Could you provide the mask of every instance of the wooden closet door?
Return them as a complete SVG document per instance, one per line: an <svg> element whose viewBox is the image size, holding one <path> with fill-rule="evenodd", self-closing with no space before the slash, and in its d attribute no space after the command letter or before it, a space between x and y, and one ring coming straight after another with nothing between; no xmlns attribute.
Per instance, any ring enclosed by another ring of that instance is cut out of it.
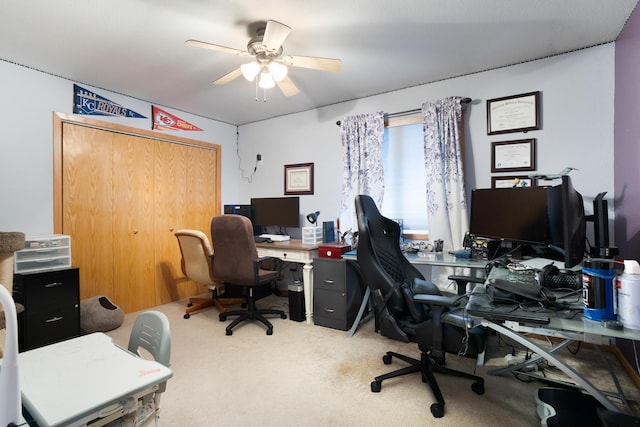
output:
<svg viewBox="0 0 640 427"><path fill-rule="evenodd" d="M218 177L216 166L218 162L217 156L219 152L209 149L196 147L192 147L188 155L187 179L189 187L187 193L187 204L189 208L186 213L187 216L186 221L190 228L196 229L202 231L211 239L210 232L210 225L212 217L216 214L217 208L220 204L217 197Z"/></svg>
<svg viewBox="0 0 640 427"><path fill-rule="evenodd" d="M127 313L149 308L155 305L154 279L154 250L155 240L153 222L154 180L154 160L155 140L124 134L115 134L113 149L113 208L114 212L113 221L114 295L114 302Z"/></svg>
<svg viewBox="0 0 640 427"><path fill-rule="evenodd" d="M110 298L114 298L113 253L113 220L112 159L113 133L98 129L64 123L62 131L64 139L62 154L62 180L63 192L62 233L71 235L72 265L80 267L80 300L97 295L104 295Z"/></svg>
<svg viewBox="0 0 640 427"><path fill-rule="evenodd" d="M186 212L189 208L187 201L187 159L189 147L177 144L170 144L157 142L155 152L155 167L154 172L155 182L154 225L155 245L155 276L156 304L163 304L180 299L193 294L194 289L190 289L191 293L186 290L182 283L178 283L178 279L183 276L180 263L181 256L177 240L173 232L183 228L188 228L185 223Z"/></svg>

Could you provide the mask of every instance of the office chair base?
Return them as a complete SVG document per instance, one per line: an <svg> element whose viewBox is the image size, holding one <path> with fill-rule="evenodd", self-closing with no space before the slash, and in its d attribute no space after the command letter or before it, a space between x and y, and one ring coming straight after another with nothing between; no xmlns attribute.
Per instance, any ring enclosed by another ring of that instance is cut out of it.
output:
<svg viewBox="0 0 640 427"><path fill-rule="evenodd" d="M444 416L444 410L445 402L436 379L434 373L440 373L473 380L471 388L474 393L481 395L485 392L483 378L475 375L460 371L454 370L438 364L428 353L422 353L420 360L393 352L387 352L382 358L385 365L391 364L394 357L404 361L409 364L409 366L375 377L370 386L372 392L380 392L384 380L401 376L417 372L421 373L423 383L428 383L437 401L430 406L431 413L436 418L440 418Z"/></svg>
<svg viewBox="0 0 640 427"><path fill-rule="evenodd" d="M232 335L233 333L232 329L240 323L246 320L256 320L264 324L267 328L266 335L272 335L273 331L273 325L263 316L268 314L279 315L282 319L286 319L287 315L282 310L270 309L255 309L255 301L249 299L249 306L248 310L238 310L226 311L219 314L219 320L223 322L227 320L227 316L233 316L237 315L238 317L232 321L233 322L226 327L226 335Z"/></svg>
<svg viewBox="0 0 640 427"><path fill-rule="evenodd" d="M184 317L184 319L189 319L192 313L206 308L215 306L221 313L227 310L225 305L242 304L246 304L247 300L246 298L233 298L215 297L209 298L195 297L189 298L189 300Z"/></svg>

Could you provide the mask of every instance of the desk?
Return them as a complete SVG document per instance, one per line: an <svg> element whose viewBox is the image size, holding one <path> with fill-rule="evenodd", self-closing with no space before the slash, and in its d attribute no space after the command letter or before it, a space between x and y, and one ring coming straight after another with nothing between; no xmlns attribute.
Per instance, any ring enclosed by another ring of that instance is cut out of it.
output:
<svg viewBox="0 0 640 427"><path fill-rule="evenodd" d="M418 253L405 253L404 256L411 264L420 265L425 265L433 267L452 267L463 268L482 269L484 270L488 261L468 258L457 257L447 252L420 252ZM370 293L369 287L367 286L359 311L352 327L349 332L348 336L352 338L361 322L365 322L368 318L363 319L362 317L369 301ZM348 261L357 262L357 252L354 250L343 254L343 258ZM466 291L466 286L462 287L458 284L457 294L464 295Z"/></svg>
<svg viewBox="0 0 640 427"><path fill-rule="evenodd" d="M405 253L405 257L411 264L418 265L424 265L432 267L448 267L461 268L480 269L484 270L489 261L470 258L457 257L447 252L419 252L417 253ZM351 251L342 255L345 260L357 261L356 251ZM466 289L459 286L457 290L459 295L463 295Z"/></svg>
<svg viewBox="0 0 640 427"><path fill-rule="evenodd" d="M119 403L123 403L142 392L146 394L158 388L158 384L170 378L173 374L170 369L155 361L142 359L113 343L110 337L102 333L94 333L18 354L18 360L23 406L40 426L80 426L111 412Z"/></svg>
<svg viewBox="0 0 640 427"><path fill-rule="evenodd" d="M305 244L300 240L292 239L287 241L267 243L263 242L256 244L257 251L260 258L266 256L278 258L284 261L304 264L303 267L303 282L305 298L306 322L312 325L313 321L313 258L318 256L318 244Z"/></svg>
<svg viewBox="0 0 640 427"><path fill-rule="evenodd" d="M467 304L467 311L474 316L480 316L480 323L514 340L539 355L521 364L491 371L493 375L514 371L536 363L543 359L550 362L600 402L605 408L617 412L621 411L599 390L578 372L554 354L574 341L580 341L593 344L600 352L599 345L613 345L616 337L632 340L640 340L640 330L625 329L617 330L603 327L601 322L595 322L584 319L580 310L573 316L568 316L566 311L545 310L544 314L548 317L548 324L536 324L521 320L489 320L490 315L500 310L503 314L509 311L506 304L495 305L490 302L484 286L476 286ZM548 350L541 347L521 333L530 333L542 336L562 338L561 342ZM489 275L488 279L508 274L506 269L494 268ZM624 397L612 370L610 370L617 387L624 404Z"/></svg>

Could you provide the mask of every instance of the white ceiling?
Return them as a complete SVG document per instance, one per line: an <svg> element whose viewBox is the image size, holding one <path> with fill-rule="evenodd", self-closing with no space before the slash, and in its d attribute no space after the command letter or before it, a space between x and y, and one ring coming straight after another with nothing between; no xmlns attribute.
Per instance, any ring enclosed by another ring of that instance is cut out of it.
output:
<svg viewBox="0 0 640 427"><path fill-rule="evenodd" d="M3 0L0 12L0 59L19 64L76 82L127 95L158 105L233 124L243 124L354 99L513 64L614 41L639 0L328 0L240 0ZM267 91L267 102L255 101L255 86L241 77L224 86L211 85L212 81L235 69L248 58L187 46L184 41L191 38L244 50L250 37L249 24L268 19L277 20L293 28L284 45L284 54L338 58L342 60L342 70L336 73L297 68L291 69L289 75L301 91L297 96L285 97L275 88Z"/></svg>

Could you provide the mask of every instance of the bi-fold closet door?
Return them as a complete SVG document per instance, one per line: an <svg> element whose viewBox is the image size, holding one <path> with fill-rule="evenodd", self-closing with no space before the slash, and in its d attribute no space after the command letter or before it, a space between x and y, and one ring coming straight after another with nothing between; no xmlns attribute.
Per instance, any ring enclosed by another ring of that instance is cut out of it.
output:
<svg viewBox="0 0 640 427"><path fill-rule="evenodd" d="M60 221L56 220L57 232L70 235L72 243L72 263L80 269L80 300L97 295L106 295L126 312L137 311L204 292L204 288L183 278L180 267L180 252L173 232L181 228L194 228L208 233L211 217L220 213L219 147L212 144L193 145L156 138L149 132L143 135L86 125L68 121L60 122L60 165L59 190L54 192L60 199Z"/></svg>

